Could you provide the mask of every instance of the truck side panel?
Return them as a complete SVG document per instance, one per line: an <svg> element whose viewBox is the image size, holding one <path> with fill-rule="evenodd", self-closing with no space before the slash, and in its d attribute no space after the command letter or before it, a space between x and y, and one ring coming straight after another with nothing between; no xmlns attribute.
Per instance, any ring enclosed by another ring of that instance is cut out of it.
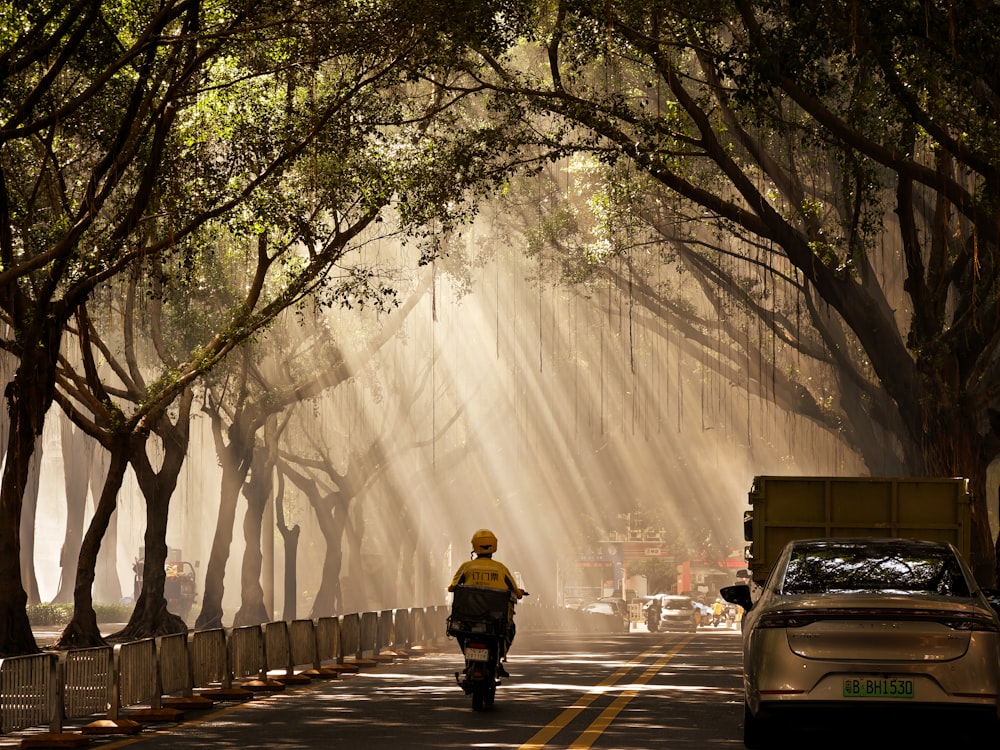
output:
<svg viewBox="0 0 1000 750"><path fill-rule="evenodd" d="M952 542L966 558L971 547L970 498L967 480L962 478L867 478L758 476L748 497L752 510L749 566L753 580L763 582L781 549L788 541L801 538L858 536L916 538Z"/></svg>

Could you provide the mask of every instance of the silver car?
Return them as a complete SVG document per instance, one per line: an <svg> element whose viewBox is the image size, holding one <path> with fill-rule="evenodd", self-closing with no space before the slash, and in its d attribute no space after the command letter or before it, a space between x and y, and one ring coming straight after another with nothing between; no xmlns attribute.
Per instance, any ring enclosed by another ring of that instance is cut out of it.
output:
<svg viewBox="0 0 1000 750"><path fill-rule="evenodd" d="M750 748L770 746L779 720L829 713L827 726L844 725L846 712L885 717L897 710L917 714L930 709L969 714L962 723L964 737L974 728L985 736L997 730L1000 684L1000 621L975 581L968 564L950 543L886 538L831 538L793 541L784 548L755 602L746 584L723 588L722 597L747 609L742 623L745 703L744 744Z"/></svg>
<svg viewBox="0 0 1000 750"><path fill-rule="evenodd" d="M613 601L604 601L601 600L584 605L580 608L581 612L605 614L613 617L621 623L621 630L627 633L630 629L630 623L627 611L623 609Z"/></svg>
<svg viewBox="0 0 1000 750"><path fill-rule="evenodd" d="M694 633L697 629L697 615L693 601L689 596L671 595L663 595L661 599L661 620L660 627L664 630L682 630Z"/></svg>

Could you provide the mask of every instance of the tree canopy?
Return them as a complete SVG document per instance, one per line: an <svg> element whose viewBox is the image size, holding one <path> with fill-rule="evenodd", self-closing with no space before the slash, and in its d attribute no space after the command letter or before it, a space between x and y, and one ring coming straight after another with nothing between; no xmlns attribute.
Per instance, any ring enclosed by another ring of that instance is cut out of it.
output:
<svg viewBox="0 0 1000 750"><path fill-rule="evenodd" d="M697 0L688 3L578 0L421 3L410 0L221 3L37 0L0 7L0 333L8 419L0 421L6 454L0 496L0 578L21 581L19 523L35 450L54 399L113 456L102 510L85 547L93 552L116 500L115 476L144 465L148 435L172 435L191 406L191 388L297 303L395 305L395 288L379 265L366 263L356 250L387 236L407 240L425 264L444 253L444 238L517 168L565 157L588 171L575 202L564 189L527 242L529 250L554 260L566 281L615 284L684 337L701 365L845 438L876 472L968 476L974 481L974 566L984 582L996 576L986 508L986 470L1000 453L998 199L1000 7L971 0L942 3L839 0ZM0 656L34 650L21 586L0 590ZM232 503L243 486L260 425L250 416L233 446L247 452L231 486ZM151 347L139 356L134 341L148 337Z"/></svg>
<svg viewBox="0 0 1000 750"><path fill-rule="evenodd" d="M75 378L66 370L58 376L71 392L64 403L82 402L93 415L79 418L96 435L143 438L189 386L288 307L308 298L329 304L392 296L377 274L344 260L351 250L375 234L396 233L424 243L424 262L436 253L434 233L470 215L468 196L482 194L511 163L511 123L468 110L440 84L459 74L457 64L468 46L499 52L518 32L519 16L488 4L456 7L448 14L414 2L202 4L193 0L137 4L88 0L80 2L32 2L4 7L0 25L0 309L6 333L0 344L15 365L7 388L6 457L0 500L1 569L9 580L20 580L18 529L31 458L53 399L63 340L75 315L86 321L85 308L125 287L125 272L145 276L151 296L181 285L200 305L203 327L186 331L161 351L156 375L118 369L107 387L95 367ZM14 586L0 594L0 655L33 650L23 591ZM218 296L211 270L214 256L247 270L236 294ZM84 321L76 327L81 349L99 345ZM84 367L94 356L84 350Z"/></svg>
<svg viewBox="0 0 1000 750"><path fill-rule="evenodd" d="M785 2L603 3L584 0L558 3L537 27L533 40L516 55L489 59L488 83L503 101L516 101L546 124L541 142L591 154L607 167L605 183L591 191L603 195L585 243L550 242L579 274L626 268L639 293L672 320L687 319L685 336L715 339L721 329L739 352L733 382L763 392L782 384L788 408L814 409L816 419L850 439L875 471L971 477L975 494L975 566L985 581L995 577L986 506L986 468L997 458L1000 435L997 366L1000 296L998 286L998 98L995 36L1000 8L975 2ZM702 288L701 321L685 313L648 271L666 265L698 277ZM747 358L746 331L759 323L767 332ZM720 355L716 367L733 365Z"/></svg>

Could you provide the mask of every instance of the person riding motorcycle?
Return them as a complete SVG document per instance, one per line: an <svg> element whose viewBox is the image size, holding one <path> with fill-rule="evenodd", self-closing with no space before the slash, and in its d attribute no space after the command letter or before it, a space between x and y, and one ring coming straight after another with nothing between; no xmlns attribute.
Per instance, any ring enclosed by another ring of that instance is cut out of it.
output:
<svg viewBox="0 0 1000 750"><path fill-rule="evenodd" d="M658 632L662 614L662 601L659 597L655 597L650 600L645 609L647 629L651 632Z"/></svg>
<svg viewBox="0 0 1000 750"><path fill-rule="evenodd" d="M724 615L724 605L721 599L717 597L712 607L712 613L711 624L713 627L722 623Z"/></svg>
<svg viewBox="0 0 1000 750"><path fill-rule="evenodd" d="M481 529L476 531L472 537L471 542L475 557L463 563L456 572L448 588L448 592L454 592L456 587L465 585L501 589L507 589L515 599L521 599L526 593L517 584L508 568L501 562L492 558L497 549L497 539L494 533L488 529ZM512 616L510 617L502 657L504 662L515 634L515 629ZM501 677L510 677L501 664L498 669Z"/></svg>

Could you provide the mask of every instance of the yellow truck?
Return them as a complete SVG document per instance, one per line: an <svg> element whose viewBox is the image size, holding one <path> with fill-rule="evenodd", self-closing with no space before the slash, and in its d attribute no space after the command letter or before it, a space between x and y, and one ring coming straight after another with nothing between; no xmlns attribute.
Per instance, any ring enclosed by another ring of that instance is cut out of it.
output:
<svg viewBox="0 0 1000 750"><path fill-rule="evenodd" d="M748 545L745 552L751 579L762 586L783 545L794 539L821 537L899 537L952 542L965 558L969 557L971 542L971 497L966 478L889 478L798 476L756 476L749 494L750 509L744 513L744 535Z"/></svg>

